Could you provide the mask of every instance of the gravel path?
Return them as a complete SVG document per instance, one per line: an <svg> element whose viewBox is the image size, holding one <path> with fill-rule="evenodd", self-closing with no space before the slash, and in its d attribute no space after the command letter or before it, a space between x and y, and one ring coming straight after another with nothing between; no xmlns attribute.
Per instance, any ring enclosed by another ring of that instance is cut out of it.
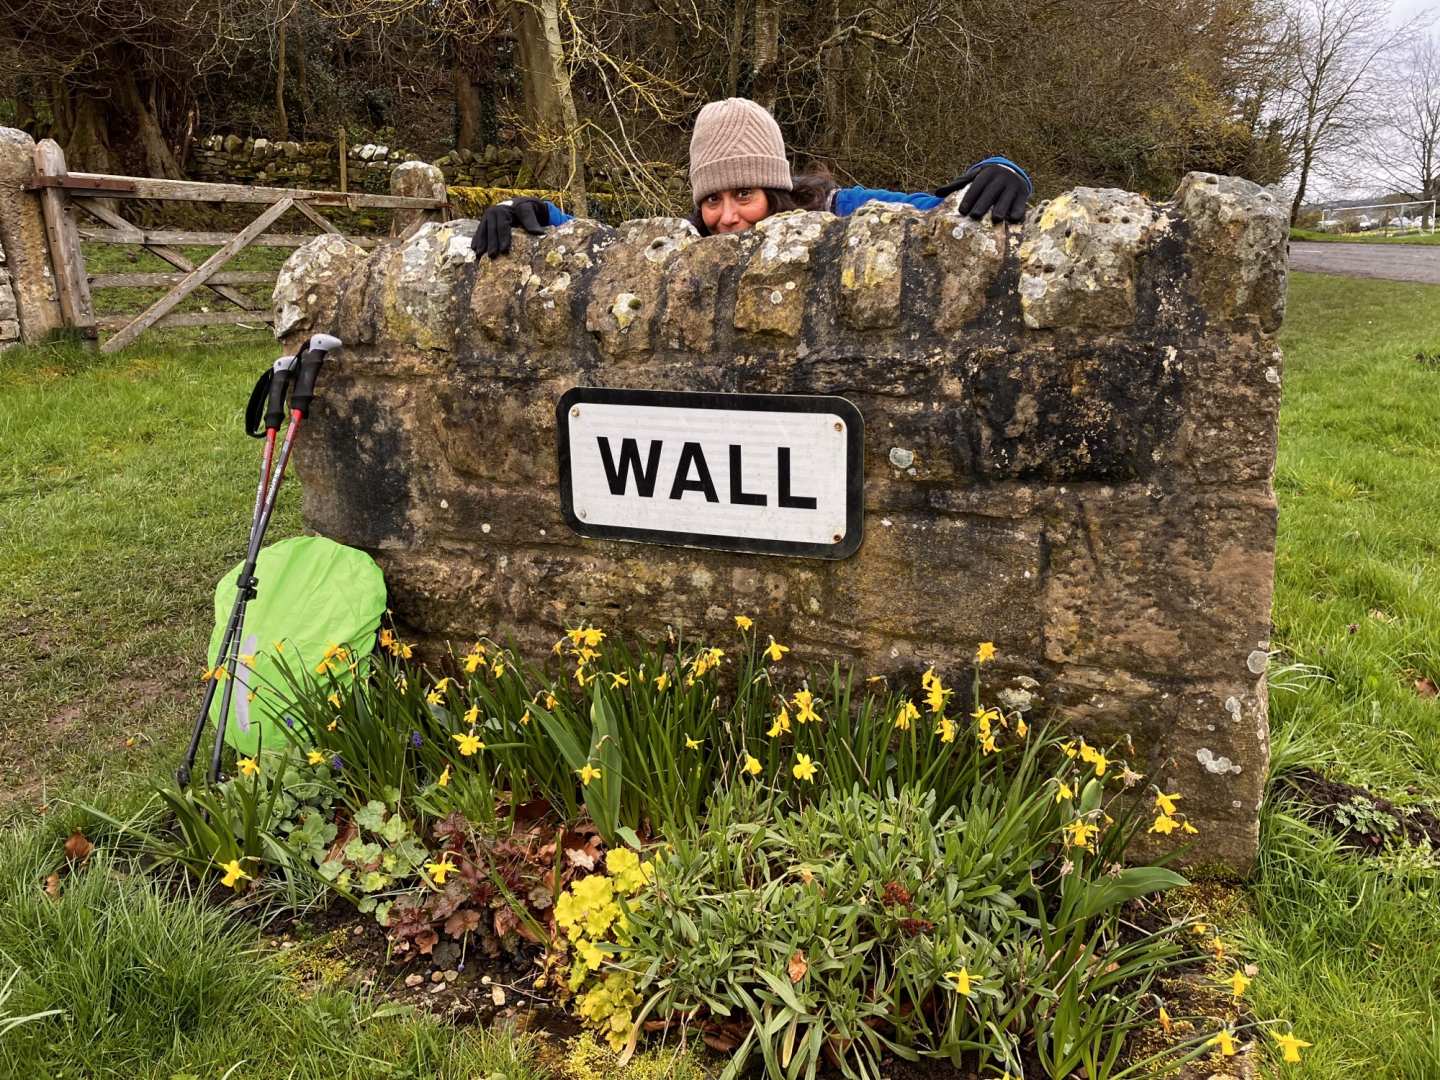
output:
<svg viewBox="0 0 1440 1080"><path fill-rule="evenodd" d="M1293 270L1320 272L1348 276L1440 284L1440 246L1425 246L1308 242L1295 241L1290 244L1290 265Z"/></svg>

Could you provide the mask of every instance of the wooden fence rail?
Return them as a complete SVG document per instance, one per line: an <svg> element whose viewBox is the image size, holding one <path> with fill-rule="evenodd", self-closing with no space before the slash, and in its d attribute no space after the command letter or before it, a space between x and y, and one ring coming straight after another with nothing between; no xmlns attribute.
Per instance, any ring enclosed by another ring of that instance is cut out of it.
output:
<svg viewBox="0 0 1440 1080"><path fill-rule="evenodd" d="M387 195L250 186L67 172L61 147L49 139L35 145L33 178L27 187L39 195L56 291L64 323L92 340L102 331L115 331L100 347L105 353L121 349L151 328L271 322L269 310L232 286L274 283L276 271L228 271L221 269L247 247L297 247L314 238L315 233L274 233L267 231L292 210L321 233L342 234L320 209L384 209L395 212L391 235L411 232L429 218L449 216L443 180L432 166L396 170L392 183L415 190ZM234 232L142 227L127 220L108 205L111 200L160 200L259 205L265 208L243 228ZM81 242L139 245L176 269L172 272L87 273ZM161 287L168 290L138 315L96 317L91 289ZM173 309L202 287L233 306L222 311L178 312ZM218 248L198 265L174 248L175 244ZM381 241L376 237L350 237L351 241L369 249ZM81 211L99 225L79 223Z"/></svg>

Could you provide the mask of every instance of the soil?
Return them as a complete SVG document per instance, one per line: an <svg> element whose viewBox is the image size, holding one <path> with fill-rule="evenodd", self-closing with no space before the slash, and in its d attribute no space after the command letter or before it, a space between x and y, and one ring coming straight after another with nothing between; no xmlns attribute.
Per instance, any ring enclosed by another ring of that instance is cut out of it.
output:
<svg viewBox="0 0 1440 1080"><path fill-rule="evenodd" d="M1310 769L1301 769L1285 775L1282 781L1312 810L1311 822L1339 837L1347 848L1369 855L1378 855L1385 850L1389 839L1402 837L1413 845L1429 844L1432 849L1440 852L1440 816L1435 809L1424 805L1401 806L1363 787L1327 779ZM1347 815L1341 808L1355 805L1356 799L1368 801L1377 810L1397 822L1394 832L1368 831L1355 826L1352 815Z"/></svg>

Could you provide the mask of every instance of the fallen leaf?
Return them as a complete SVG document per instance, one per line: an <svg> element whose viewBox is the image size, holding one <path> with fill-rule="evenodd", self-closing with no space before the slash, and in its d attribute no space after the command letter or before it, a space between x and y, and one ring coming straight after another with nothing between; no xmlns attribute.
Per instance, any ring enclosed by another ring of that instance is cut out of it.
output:
<svg viewBox="0 0 1440 1080"><path fill-rule="evenodd" d="M1435 682L1428 677L1422 677L1414 681L1414 686L1417 694L1423 697L1430 698L1436 697L1440 690Z"/></svg>
<svg viewBox="0 0 1440 1080"><path fill-rule="evenodd" d="M44 888L47 895L54 899L58 899L60 895L60 877L58 873L52 873L46 877Z"/></svg>
<svg viewBox="0 0 1440 1080"><path fill-rule="evenodd" d="M451 914L445 923L444 929L451 937L458 938L480 926L480 914L472 909L461 909Z"/></svg>
<svg viewBox="0 0 1440 1080"><path fill-rule="evenodd" d="M94 851L94 845L77 829L65 842L64 849L67 858L75 862L82 862Z"/></svg>
<svg viewBox="0 0 1440 1080"><path fill-rule="evenodd" d="M808 970L808 966L803 951L797 949L789 960L787 966L787 971L792 983L798 983L805 975Z"/></svg>
<svg viewBox="0 0 1440 1080"><path fill-rule="evenodd" d="M438 936L433 929L425 929L416 934L414 941L419 952L425 955L429 955L438 941Z"/></svg>
<svg viewBox="0 0 1440 1080"><path fill-rule="evenodd" d="M1246 963L1243 968L1244 974L1251 979L1255 978L1259 972L1259 968L1257 964L1253 963Z"/></svg>

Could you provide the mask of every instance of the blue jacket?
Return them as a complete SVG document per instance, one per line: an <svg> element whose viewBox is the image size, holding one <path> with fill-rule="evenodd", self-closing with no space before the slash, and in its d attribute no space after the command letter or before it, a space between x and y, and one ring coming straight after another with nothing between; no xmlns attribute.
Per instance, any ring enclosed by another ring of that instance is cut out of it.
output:
<svg viewBox="0 0 1440 1080"><path fill-rule="evenodd" d="M905 193L861 187L838 188L832 194L830 210L838 216L849 215L866 202L874 200L906 204L922 210L932 209L940 205L944 200L929 193ZM991 156L975 164L999 164L1017 173L1025 182L1029 191L1033 194L1033 186L1027 174L1019 165L1002 156ZM567 214L554 204L547 202L551 226L559 226L571 220L573 216Z"/></svg>

